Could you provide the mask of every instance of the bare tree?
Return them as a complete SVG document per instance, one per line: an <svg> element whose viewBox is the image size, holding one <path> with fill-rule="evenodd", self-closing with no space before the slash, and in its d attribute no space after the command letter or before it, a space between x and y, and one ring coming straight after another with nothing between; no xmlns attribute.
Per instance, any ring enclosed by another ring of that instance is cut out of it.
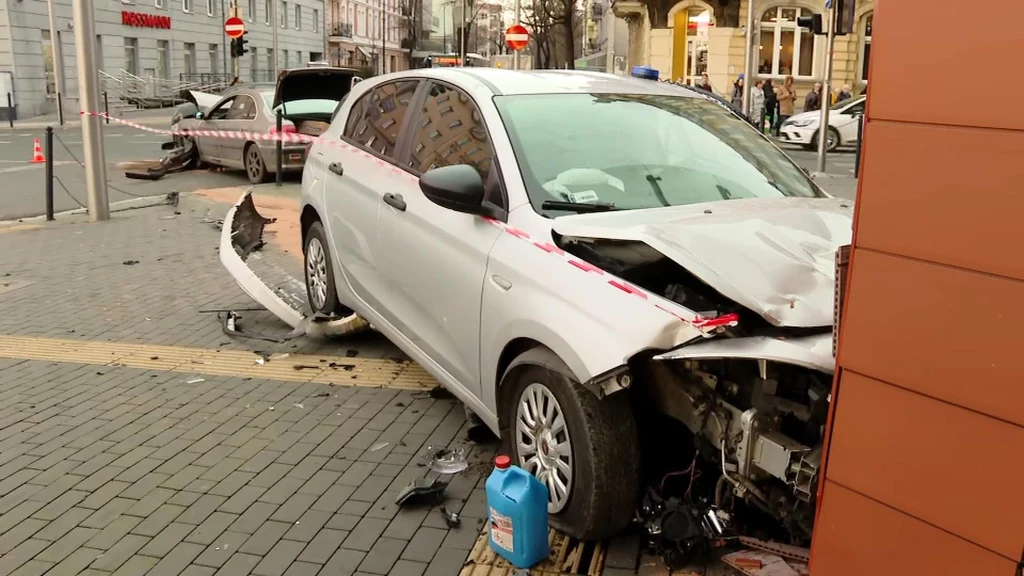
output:
<svg viewBox="0 0 1024 576"><path fill-rule="evenodd" d="M522 21L530 30L535 47L535 66L539 68L550 68L573 67L582 23L582 14L576 0L530 0L529 4L523 7Z"/></svg>

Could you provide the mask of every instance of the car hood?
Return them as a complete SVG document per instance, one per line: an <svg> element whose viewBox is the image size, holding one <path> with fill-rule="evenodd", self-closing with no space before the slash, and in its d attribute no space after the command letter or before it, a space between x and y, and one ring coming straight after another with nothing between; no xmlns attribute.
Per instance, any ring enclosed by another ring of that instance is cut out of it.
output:
<svg viewBox="0 0 1024 576"><path fill-rule="evenodd" d="M788 118L786 122L816 121L820 120L820 112L803 112L794 115Z"/></svg>
<svg viewBox="0 0 1024 576"><path fill-rule="evenodd" d="M772 325L790 327L823 327L833 324L836 249L852 240L852 202L833 198L781 198L732 200L685 206L564 216L553 220L553 231L561 236L643 242L674 261L723 295L759 314Z"/></svg>
<svg viewBox="0 0 1024 576"><path fill-rule="evenodd" d="M191 101L201 111L205 114L214 105L223 97L222 95L197 91L191 90L187 90L183 93L187 100Z"/></svg>
<svg viewBox="0 0 1024 576"><path fill-rule="evenodd" d="M296 100L329 100L340 101L351 89L357 80L357 70L348 68L333 68L318 67L282 71L278 78L272 109L276 109L283 103Z"/></svg>

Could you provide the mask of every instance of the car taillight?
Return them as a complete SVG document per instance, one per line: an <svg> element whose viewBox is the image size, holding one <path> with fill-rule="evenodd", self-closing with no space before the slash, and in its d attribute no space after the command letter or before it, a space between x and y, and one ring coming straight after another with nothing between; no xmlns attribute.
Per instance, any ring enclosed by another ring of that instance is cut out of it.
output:
<svg viewBox="0 0 1024 576"><path fill-rule="evenodd" d="M296 126L292 123L286 121L282 123L281 133L297 133ZM272 134L276 134L277 132L276 127L271 127L270 132Z"/></svg>

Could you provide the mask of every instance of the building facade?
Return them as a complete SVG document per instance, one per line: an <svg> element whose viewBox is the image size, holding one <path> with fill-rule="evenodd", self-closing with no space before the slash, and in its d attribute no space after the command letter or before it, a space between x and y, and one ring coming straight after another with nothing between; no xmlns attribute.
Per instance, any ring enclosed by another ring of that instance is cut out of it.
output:
<svg viewBox="0 0 1024 576"><path fill-rule="evenodd" d="M328 60L332 65L366 67L378 74L408 69L409 53L404 41L409 36L410 26L408 21L409 5L408 0L327 0Z"/></svg>
<svg viewBox="0 0 1024 576"><path fill-rule="evenodd" d="M223 31L223 22L235 9L229 0L95 0L96 37L94 43L101 77L122 78L127 76L167 81L168 85L204 75L231 78L235 73L228 40ZM65 81L65 108L76 109L78 88L71 0L53 0L57 32L49 31L47 4L45 0L0 0L0 79L0 88L12 91L19 118L55 111L56 75L60 73ZM246 23L249 53L239 59L239 76L244 81L272 81L275 57L280 69L303 66L309 62L323 60L325 47L323 0L238 0L237 13ZM279 31L278 54L274 54L271 21L276 6ZM51 44L60 41L63 61L57 62Z"/></svg>
<svg viewBox="0 0 1024 576"><path fill-rule="evenodd" d="M617 17L610 8L611 0L585 0L583 7L584 23L584 36L583 55L575 68L597 69L618 74L626 74L626 59L629 43L629 29L626 21Z"/></svg>
<svg viewBox="0 0 1024 576"><path fill-rule="evenodd" d="M724 0L616 0L613 6L614 13L627 21L629 41L628 65L645 64L658 69L663 77L690 82L707 73L716 92L729 96L734 81L744 69L747 10L754 9L754 57L758 77L780 80L789 75L794 77L800 103L813 84L824 78L827 44L825 36L816 36L796 24L797 17L824 12L824 2L797 0L742 0L738 3ZM866 88L875 0L857 0L853 34L836 37L833 88L848 83L855 94Z"/></svg>

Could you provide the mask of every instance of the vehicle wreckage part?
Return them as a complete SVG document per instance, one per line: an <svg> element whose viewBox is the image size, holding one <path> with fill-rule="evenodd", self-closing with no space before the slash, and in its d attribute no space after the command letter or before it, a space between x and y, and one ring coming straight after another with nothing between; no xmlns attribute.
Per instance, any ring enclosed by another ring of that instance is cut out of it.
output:
<svg viewBox="0 0 1024 576"><path fill-rule="evenodd" d="M500 381L499 392L499 424L511 447L513 461L528 471L534 471L530 459L535 453L521 453L520 444L531 445L518 434L534 434L529 424L538 424L537 429L545 430L534 414L547 414L548 428L565 428L567 435L557 438L560 443L572 438L571 458L550 464L560 468L565 464L571 464L567 500L560 508L549 500L549 510L558 509L549 516L551 526L573 537L585 540L602 539L618 533L629 524L635 513L639 488L639 452L636 425L629 399L619 393L601 400L577 381L561 359L545 347L536 347L525 352L513 360ZM555 399L563 421L553 418L554 403ZM525 405L530 409L523 411L524 426L519 425L520 407ZM537 450L542 452L542 444L535 443ZM539 410L534 412L533 403L537 403ZM554 451L549 444L549 456Z"/></svg>
<svg viewBox="0 0 1024 576"><path fill-rule="evenodd" d="M302 330L303 334L314 337L325 337L347 335L367 329L370 325L355 313L340 319L306 315L292 307L262 281L245 263L245 259L251 251L262 243L263 226L272 221L261 216L256 209L249 188L236 204L229 209L221 233L219 252L221 262L245 293L290 327Z"/></svg>
<svg viewBox="0 0 1024 576"><path fill-rule="evenodd" d="M832 353L832 333L825 333L816 335L783 339L766 336L760 336L729 338L717 338L685 345L653 357L654 360L667 360L732 358L762 360L786 363L832 374L835 367L835 359Z"/></svg>
<svg viewBox="0 0 1024 576"><path fill-rule="evenodd" d="M125 176L132 179L157 180L169 173L173 173L185 170L191 167L195 156L199 153L194 144L191 140L186 140L184 146L179 148L173 148L170 153L161 160L158 167L148 169L144 172L132 171L126 171Z"/></svg>

